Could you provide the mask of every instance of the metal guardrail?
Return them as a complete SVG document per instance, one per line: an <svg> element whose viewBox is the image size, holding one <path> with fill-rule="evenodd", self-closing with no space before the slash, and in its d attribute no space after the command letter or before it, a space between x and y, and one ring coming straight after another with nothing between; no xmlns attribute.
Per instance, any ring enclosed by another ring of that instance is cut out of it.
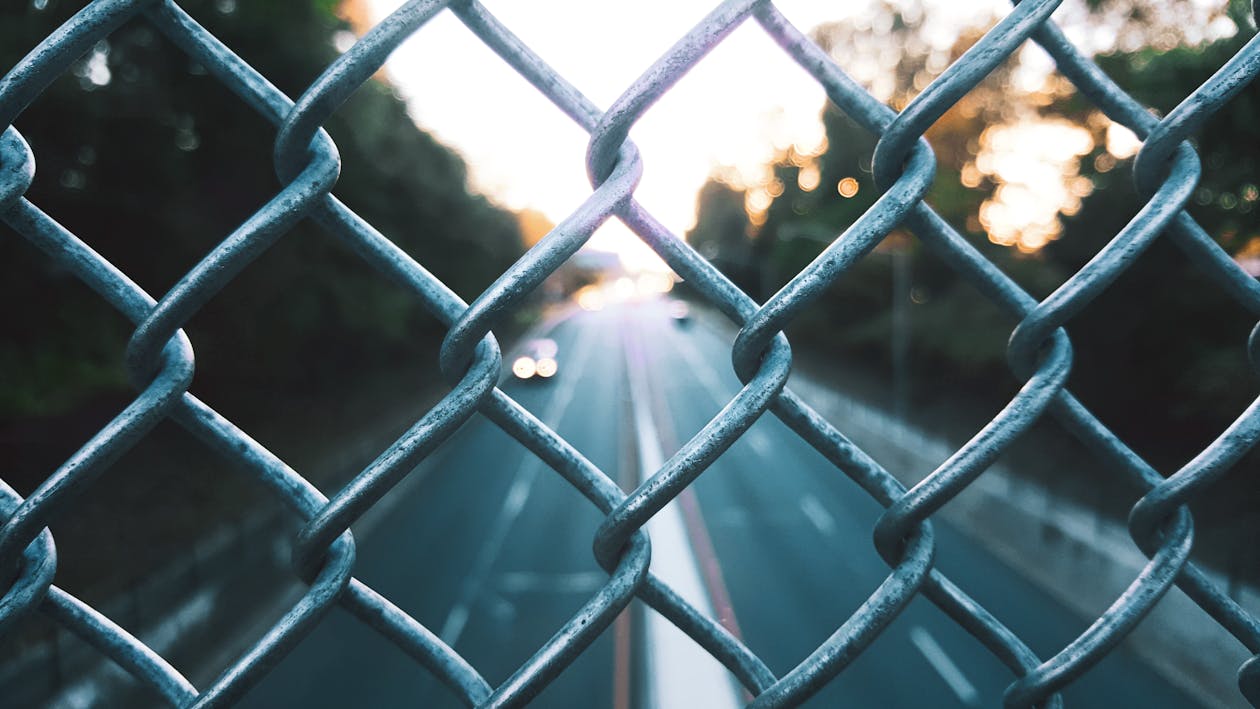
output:
<svg viewBox="0 0 1260 709"><path fill-rule="evenodd" d="M1260 703L1260 625L1190 563L1193 524L1186 503L1239 459L1260 437L1260 399L1189 463L1165 479L1096 418L1064 387L1073 355L1063 326L1104 290L1162 233L1249 311L1260 318L1260 287L1182 210L1199 178L1199 160L1186 140L1260 72L1260 40L1254 39L1166 117L1157 120L1077 50L1048 18L1059 0L1024 0L899 113L876 101L766 0L728 0L716 8L635 81L607 111L600 111L476 1L413 0L375 27L292 102L170 0L97 0L71 18L0 80L0 217L136 324L125 361L140 394L24 500L0 481L0 570L0 639L22 617L39 612L78 635L176 706L223 706L236 700L338 604L395 643L472 706L503 706L527 703L581 653L635 597L657 610L729 669L760 707L797 705L843 671L918 594L930 599L1012 671L1006 706L1061 706L1057 693L1113 649L1174 583L1254 654L1239 670L1240 688L1253 704ZM587 165L594 191L584 203L469 305L331 194L338 172L338 150L321 126L402 41L440 12L450 12L590 135ZM451 391L331 500L242 430L187 392L193 369L193 349L180 327L236 274L301 219L313 219L384 273L402 281L449 329L440 353ZM273 162L284 188L157 300L23 196L33 178L34 156L12 122L47 86L99 40L139 14L278 129ZM642 164L627 134L637 119L707 52L745 21L756 24L824 87L832 102L879 139L873 169L882 194L875 204L764 305L756 304L633 199ZM112 461L166 417L177 421L207 445L247 467L304 525L295 543L294 568L310 588L273 628L209 687L195 688L168 662L103 615L52 584L57 561L47 521L68 499L91 488ZM356 547L349 526L475 412L483 414L550 465L605 515L593 548L609 579L565 626L497 688L435 634L352 575ZM578 248L601 223L615 215L713 304L742 327L732 357L744 387L725 409L639 488L626 495L607 475L495 386L502 358L490 328ZM891 568L885 580L822 645L783 676L775 676L753 652L650 574L645 522L692 482L764 412L772 412L886 508L875 529L875 546ZM1009 346L1009 365L1025 385L999 414L928 477L909 490L785 387L792 354L781 328L896 226L904 226L1001 308L1019 319ZM922 200L934 174L934 156L922 133L1029 38L1042 46L1085 98L1143 139L1134 179L1147 204L1091 261L1042 302L1031 297L979 253ZM934 538L929 517L965 488L1020 434L1047 412L1148 492L1131 508L1130 535L1150 560L1122 595L1075 640L1045 660L933 566ZM1260 327L1247 342L1252 362L1260 369Z"/></svg>

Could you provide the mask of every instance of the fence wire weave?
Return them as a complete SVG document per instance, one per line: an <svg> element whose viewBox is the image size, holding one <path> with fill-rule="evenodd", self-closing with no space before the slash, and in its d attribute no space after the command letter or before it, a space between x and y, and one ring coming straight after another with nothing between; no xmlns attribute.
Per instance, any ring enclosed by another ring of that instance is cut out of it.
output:
<svg viewBox="0 0 1260 709"><path fill-rule="evenodd" d="M1024 0L899 113L876 100L766 0L727 0L693 28L603 112L473 0L413 0L373 28L292 102L181 9L174 0L95 0L55 31L0 80L0 218L136 324L125 357L138 396L24 500L0 480L0 641L19 619L37 612L75 633L175 706L228 706L243 695L338 604L387 638L472 706L517 706L528 702L574 661L635 597L663 615L730 670L758 707L796 706L840 674L918 594L925 596L980 642L1013 673L1003 701L1010 707L1062 705L1058 691L1107 655L1175 584L1254 655L1237 671L1241 690L1253 705L1260 705L1260 624L1188 561L1194 532L1186 503L1217 479L1260 438L1260 398L1211 444L1173 475L1162 476L1088 411L1065 386L1073 355L1064 326L1111 284L1163 233L1253 315L1260 319L1260 288L1183 209L1198 181L1200 164L1187 139L1260 72L1260 40L1254 39L1164 118L1155 118L1072 45L1049 18L1059 0ZM321 127L407 37L441 12L449 12L591 136L586 164L593 191L579 207L469 305L332 194L339 168L337 147ZM278 129L273 162L283 188L157 300L23 196L33 180L35 157L12 123L41 92L100 40L137 15L144 18ZM316 222L384 274L402 282L448 329L440 356L451 391L331 499L239 428L188 392L193 370L193 348L180 327L250 263L304 218ZM882 196L765 304L756 303L633 199L643 164L627 136L634 123L699 60L744 22L755 23L822 86L833 104L879 139L872 168ZM48 521L69 499L93 488L113 461L168 417L249 471L305 523L294 544L293 569L310 587L270 631L208 687L195 688L170 663L108 618L52 584L57 562ZM605 515L593 548L609 578L533 657L496 688L433 632L353 576L356 544L348 528L468 419L479 412L548 464ZM742 327L731 354L743 387L719 414L639 487L627 495L601 470L496 386L502 360L492 328L611 217L624 222L707 300ZM769 410L886 508L874 531L875 546L890 568L886 578L822 645L783 676L773 674L753 651L647 571L651 549L643 526ZM903 227L1019 323L1009 342L1009 367L1025 384L1004 409L926 478L909 490L785 386L792 354L782 329L896 227ZM1042 46L1083 97L1144 140L1134 168L1136 185L1147 204L1094 258L1043 301L1032 298L983 256L924 201L936 164L923 132L1029 39ZM1044 659L933 566L934 538L930 517L974 481L1012 442L1047 412L1146 492L1131 508L1130 536L1150 560L1128 588L1082 635ZM1252 361L1260 370L1259 326L1246 344Z"/></svg>

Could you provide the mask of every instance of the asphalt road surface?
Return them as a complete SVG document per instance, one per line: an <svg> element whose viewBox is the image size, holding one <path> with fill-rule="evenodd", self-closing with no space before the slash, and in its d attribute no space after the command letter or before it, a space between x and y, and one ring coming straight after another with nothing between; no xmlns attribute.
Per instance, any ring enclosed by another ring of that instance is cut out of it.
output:
<svg viewBox="0 0 1260 709"><path fill-rule="evenodd" d="M601 517L585 499L494 425L477 416L423 465L386 514L360 535L356 575L442 636L493 684L506 680L607 578L592 559L591 541ZM653 564L692 564L709 606L731 619L744 640L780 677L826 639L889 572L872 547L871 531L881 508L770 415L765 417L698 480L691 497L669 508L686 526L691 545L653 534ZM505 380L504 389L626 487L636 481L640 462L671 453L720 409L739 387L730 365L729 344L699 321L682 326L670 320L663 302L582 312L558 324L550 335L559 344L559 374L548 382ZM806 707L997 707L1011 673L929 602L918 598L870 648ZM338 608L246 697L244 707L460 707L452 693L391 644ZM535 701L539 707L696 707L694 698L675 693L653 668L681 669L694 679L688 691L710 693L700 707L725 707L740 696L729 686L704 685L714 673L654 621L652 611L637 610L618 621ZM937 521L937 565L1045 658L1072 640L1088 624L946 525ZM1069 707L1201 707L1131 655L1119 649L1064 692ZM899 455L874 441L868 451L879 461ZM636 436L646 415L655 435L647 442Z"/></svg>

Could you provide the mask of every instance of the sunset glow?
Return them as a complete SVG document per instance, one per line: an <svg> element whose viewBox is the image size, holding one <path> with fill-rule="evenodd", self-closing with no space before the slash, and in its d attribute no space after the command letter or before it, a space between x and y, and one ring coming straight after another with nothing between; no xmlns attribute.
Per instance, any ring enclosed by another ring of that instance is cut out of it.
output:
<svg viewBox="0 0 1260 709"><path fill-rule="evenodd" d="M388 77L408 102L415 121L469 161L472 187L512 209L534 208L556 224L578 207L591 191L584 169L588 136L450 15L444 11L395 52L387 65ZM824 136L818 114L826 98L821 88L752 22L744 23L652 107L630 132L644 159L645 174L635 196L659 220L680 236L694 225L696 192L715 170L730 166L751 180L790 145L804 153L817 151ZM489 10L597 105L606 107L713 7L711 0L644 0L626 8L573 0L485 1ZM592 247L617 252L630 270L660 270L664 265L625 227L614 221L601 228L589 242ZM866 3L826 4L808 0L787 0L775 4L804 31L821 23L861 15ZM949 4L947 12L964 19L1010 10L1001 0L968 0ZM401 0L368 0L373 19L379 21L401 4ZM816 188L805 175L802 189Z"/></svg>
<svg viewBox="0 0 1260 709"><path fill-rule="evenodd" d="M696 222L696 193L712 176L745 193L745 212L754 227L765 223L768 208L784 187L771 172L770 164L786 155L798 162L797 186L806 193L822 187L847 198L857 195L859 181L851 177L824 186L814 159L828 147L818 112L827 99L817 82L800 69L752 20L742 24L645 113L630 132L644 160L644 175L634 197L676 235L683 236ZM532 210L535 223L557 224L574 211L592 191L584 169L589 136L466 29L452 13L442 12L399 48L386 65L386 73L418 124L468 160L471 188L514 210ZM710 0L642 0L630 9L574 0L484 1L498 19L595 104L606 108L714 6ZM973 160L962 167L961 182L971 189L990 179L998 188L976 217L992 241L1031 253L1060 235L1060 215L1075 213L1093 185L1078 175L1078 160L1094 147L1085 128L1036 116L989 127ZM985 26L1011 10L1003 0L960 0L953 2L897 3L903 12L929 15L921 41L948 49L962 28ZM629 271L663 271L666 267L633 233L613 218L593 235L587 246L616 253ZM862 30L873 0L838 5L807 0L784 0L775 6L807 33L824 22L849 20ZM1055 79L1045 52L1030 46L1021 51L1014 87L1030 96ZM886 101L889 63L900 50L890 45L886 56L856 57L846 70ZM1104 172L1141 146L1129 131L1114 125L1106 131L1106 152L1096 158L1095 168ZM371 24L386 18L403 0L363 0ZM1099 51L1118 41L1116 28L1102 28L1084 45ZM914 78L917 91L944 65Z"/></svg>
<svg viewBox="0 0 1260 709"><path fill-rule="evenodd" d="M1080 158L1093 150L1094 142L1088 130L1062 119L1036 119L1028 118L1012 124L990 126L981 134L979 155L961 171L963 184L970 187L978 185L983 175L998 185L994 195L982 204L978 219L992 242L1031 253L1059 237L1062 231L1061 215L1073 215L1080 209L1082 199L1092 192L1093 182L1078 174Z"/></svg>

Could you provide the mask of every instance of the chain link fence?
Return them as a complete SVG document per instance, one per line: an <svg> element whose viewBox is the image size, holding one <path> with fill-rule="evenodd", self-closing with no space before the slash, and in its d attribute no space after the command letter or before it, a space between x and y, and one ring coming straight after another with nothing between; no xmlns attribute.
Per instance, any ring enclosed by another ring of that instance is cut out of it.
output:
<svg viewBox="0 0 1260 709"><path fill-rule="evenodd" d="M139 395L24 500L0 480L0 642L22 618L38 613L73 632L175 706L225 706L242 696L338 604L388 639L472 706L524 705L567 668L636 597L672 622L732 672L757 707L798 705L846 669L917 594L928 598L1011 670L1006 706L1060 706L1058 692L1114 649L1174 584L1254 654L1260 652L1260 625L1188 560L1194 534L1186 502L1219 479L1260 437L1260 399L1185 466L1167 477L1155 470L1087 410L1065 386L1073 357L1065 326L1163 235L1248 311L1260 318L1260 285L1226 254L1183 208L1196 186L1201 166L1188 139L1260 72L1260 40L1254 39L1162 120L1151 114L1074 47L1049 19L1059 0L1024 0L899 113L878 102L766 0L728 0L704 18L602 112L476 1L413 0L373 28L292 102L171 0L96 0L62 25L0 80L0 218L136 324L125 361ZM449 12L591 136L586 164L594 191L576 210L469 305L332 194L339 168L337 147L320 126L420 27L441 12ZM23 196L33 180L35 157L12 123L45 88L99 41L140 15L278 129L273 162L283 188L157 300ZM180 327L251 262L304 218L316 222L386 276L402 282L448 327L440 358L451 391L331 499L188 390L193 370L193 348ZM879 139L872 168L882 194L875 204L764 304L754 302L634 200L642 165L628 134L636 121L700 59L743 23L756 24L819 83L836 106ZM101 613L52 584L57 560L48 521L69 499L92 490L110 464L165 419L175 420L209 447L246 467L303 526L294 543L293 568L310 588L259 641L207 687L196 688L163 658ZM348 528L462 424L479 412L547 463L606 516L593 543L608 580L552 638L498 687L432 632L354 576L355 542ZM629 493L496 386L502 355L491 330L610 217L620 219L713 305L742 326L732 357L744 388L643 485ZM887 577L823 644L783 676L773 674L755 653L648 571L650 544L643 526L769 410L886 508L874 531L875 546L890 568ZM1004 409L928 477L909 490L785 386L792 357L783 327L896 227L904 227L1018 322L1009 342L1009 367L1024 385ZM923 134L937 119L1028 40L1040 44L1083 97L1144 140L1133 173L1146 205L1093 259L1044 300L1035 300L993 265L924 201L936 163ZM1053 416L1121 474L1148 490L1132 507L1129 531L1150 561L1122 595L1076 639L1047 659L1035 655L1018 636L935 568L931 516L972 483L1009 445L1043 415ZM1253 705L1260 704L1260 655L1238 669L1239 687ZM1253 364L1260 365L1259 328L1246 344Z"/></svg>

